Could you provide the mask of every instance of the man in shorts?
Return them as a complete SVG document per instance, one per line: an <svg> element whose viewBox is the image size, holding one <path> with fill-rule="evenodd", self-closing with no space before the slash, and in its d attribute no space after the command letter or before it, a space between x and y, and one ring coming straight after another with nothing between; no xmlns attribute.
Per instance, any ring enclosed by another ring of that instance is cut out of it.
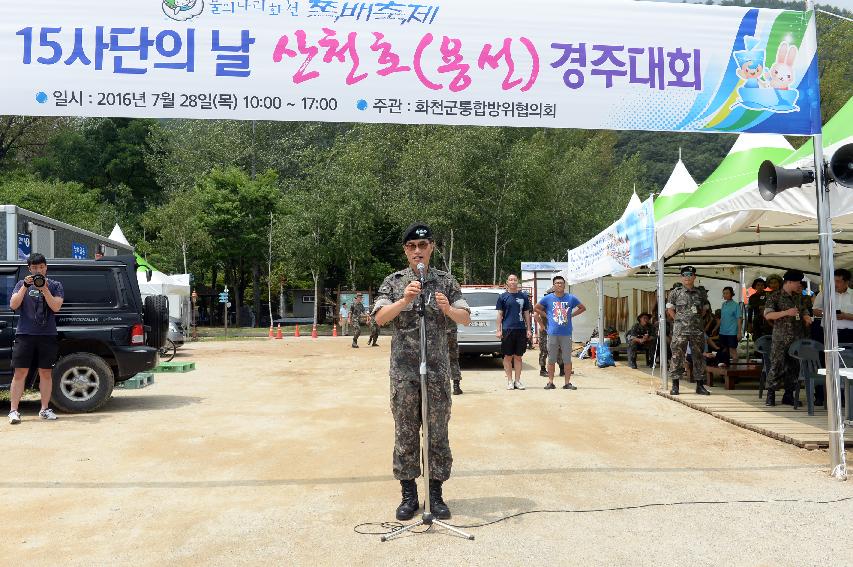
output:
<svg viewBox="0 0 853 567"><path fill-rule="evenodd" d="M64 291L60 282L46 278L47 266L45 257L37 252L29 256L27 263L30 273L25 279L18 282L10 299L10 306L19 316L12 353L11 365L14 370L11 392L11 410L9 414L9 423L14 425L21 422L19 404L25 388L26 379L31 367L38 367L41 410L38 416L44 420L55 420L56 416L49 406L52 390L52 370L56 362L58 351L58 341L55 315L60 309L64 300Z"/></svg>
<svg viewBox="0 0 853 567"><path fill-rule="evenodd" d="M521 380L522 358L527 347L528 341L532 337L531 324L531 314L532 308L530 300L526 293L518 290L518 277L511 273L507 279L507 290L499 296L496 304L497 316L497 326L496 335L501 341L501 348L507 383L506 389L511 390L515 389L524 390L525 388Z"/></svg>
<svg viewBox="0 0 853 567"><path fill-rule="evenodd" d="M561 349L564 354L565 372L565 383L562 389L573 390L577 389L571 382L572 318L585 312L586 308L575 295L565 293L566 282L563 276L557 275L552 280L554 292L545 296L536 305L535 309L537 314L546 318L548 323L548 382L544 389L555 389L554 381L554 373L558 354Z"/></svg>

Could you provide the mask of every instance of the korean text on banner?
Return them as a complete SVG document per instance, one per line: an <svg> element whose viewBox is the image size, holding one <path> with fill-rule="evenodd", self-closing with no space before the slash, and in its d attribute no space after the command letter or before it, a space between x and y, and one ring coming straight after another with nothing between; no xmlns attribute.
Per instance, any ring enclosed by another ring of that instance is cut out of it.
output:
<svg viewBox="0 0 853 567"><path fill-rule="evenodd" d="M9 80L0 91L0 106L5 114L302 120L717 132L814 133L819 126L816 50L811 12L615 0L540 0L528 3L511 0L450 0L348 2L325 0L123 0L117 3L100 0L31 0L7 3L0 25L0 62Z"/></svg>

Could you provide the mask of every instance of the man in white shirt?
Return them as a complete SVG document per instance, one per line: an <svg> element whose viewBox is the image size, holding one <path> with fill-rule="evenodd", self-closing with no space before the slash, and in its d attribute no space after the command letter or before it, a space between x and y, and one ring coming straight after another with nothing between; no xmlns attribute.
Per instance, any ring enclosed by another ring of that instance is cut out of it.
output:
<svg viewBox="0 0 853 567"><path fill-rule="evenodd" d="M837 323L836 325L839 343L853 343L853 296L849 288L851 277L851 273L848 269L839 268L834 271L834 281L835 293L834 297ZM816 294L813 302L815 315L820 317L824 317L823 302L823 292Z"/></svg>
<svg viewBox="0 0 853 567"><path fill-rule="evenodd" d="M349 313L346 303L342 303L339 310L339 325L341 328L342 333L345 337L348 333L348 325Z"/></svg>

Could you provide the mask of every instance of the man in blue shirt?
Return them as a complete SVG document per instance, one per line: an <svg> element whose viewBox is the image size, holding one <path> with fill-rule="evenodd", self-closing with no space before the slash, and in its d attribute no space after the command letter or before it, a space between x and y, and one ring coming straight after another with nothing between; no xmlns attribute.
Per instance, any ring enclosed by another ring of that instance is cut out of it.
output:
<svg viewBox="0 0 853 567"><path fill-rule="evenodd" d="M507 390L519 389L524 391L525 387L521 381L522 358L527 346L528 339L532 338L531 325L531 315L532 307L528 295L518 289L518 277L511 273L507 279L507 291L500 295L496 303L497 317L497 324L496 335L501 341L504 368L507 381Z"/></svg>
<svg viewBox="0 0 853 567"><path fill-rule="evenodd" d="M733 300L734 295L734 291L732 287L728 286L723 289L723 302L721 306L721 314L719 336L720 350L728 349L731 362L736 363L738 358L737 346L742 336L742 317L739 303Z"/></svg>
<svg viewBox="0 0 853 567"><path fill-rule="evenodd" d="M535 309L538 315L545 317L548 322L548 382L544 389L555 389L554 381L554 372L558 354L561 349L564 354L565 372L565 384L562 389L574 390L578 389L571 383L572 318L585 312L586 308L575 295L565 293L566 283L564 277L557 275L552 280L554 292L547 295L537 303Z"/></svg>
<svg viewBox="0 0 853 567"><path fill-rule="evenodd" d="M58 344L55 314L59 311L64 300L64 291L60 282L46 278L47 266L45 257L37 252L29 256L27 264L31 274L17 283L10 300L10 307L19 314L19 318L12 353L11 365L14 370L11 392L11 410L9 414L9 424L20 424L19 403L25 388L25 380L34 362L38 369L41 400L41 410L38 416L45 420L55 420L56 416L49 406L52 390L52 369L56 362L58 351Z"/></svg>

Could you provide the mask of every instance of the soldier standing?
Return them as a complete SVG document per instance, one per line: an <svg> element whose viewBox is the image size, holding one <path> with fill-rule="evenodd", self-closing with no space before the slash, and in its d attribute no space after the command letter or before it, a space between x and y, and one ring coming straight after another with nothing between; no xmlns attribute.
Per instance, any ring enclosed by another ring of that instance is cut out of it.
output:
<svg viewBox="0 0 853 567"><path fill-rule="evenodd" d="M788 349L793 342L806 336L806 326L811 325L812 320L803 301L801 281L804 276L802 272L795 270L789 270L784 274L782 288L770 294L767 300L764 312L765 320L773 322L770 367L767 378L767 394L765 405L776 406L776 390L782 385L785 390L782 400L783 404L795 405L794 393L799 386L798 380L799 366L798 361L788 355Z"/></svg>
<svg viewBox="0 0 853 567"><path fill-rule="evenodd" d="M452 461L448 433L451 405L450 383L451 375L448 350L447 318L464 325L470 324L470 309L463 297L458 282L448 273L429 267L430 257L435 247L431 227L421 222L410 225L402 234L402 245L410 267L387 276L379 289L373 312L378 325L393 323L390 363L390 388L391 408L395 423L395 444L393 454L393 474L401 483L402 500L396 511L397 520L410 520L419 508L416 479L421 473L420 459L421 395L419 368L420 356L419 317L415 309L415 303L421 295L425 305L426 353L429 437L429 468L430 472L429 495L432 514L439 519L448 519L452 514L443 499L442 484L450 477ZM426 268L423 288L419 280L417 267L422 262Z"/></svg>
<svg viewBox="0 0 853 567"><path fill-rule="evenodd" d="M458 335L458 327L456 322L449 318L447 320L447 334L449 361L453 386L452 391L453 395L459 395L464 394L460 387L461 373L459 358Z"/></svg>
<svg viewBox="0 0 853 567"><path fill-rule="evenodd" d="M357 292L350 311L350 323L353 333L352 348L359 348L357 343L360 336L361 328L361 319L365 312L365 308L362 299L362 294Z"/></svg>
<svg viewBox="0 0 853 567"><path fill-rule="evenodd" d="M376 322L375 317L368 316L368 320L369 326L371 332L367 344L374 347L378 346L377 342L380 332L380 327Z"/></svg>
<svg viewBox="0 0 853 567"><path fill-rule="evenodd" d="M684 266L681 270L682 285L670 291L667 304L667 313L674 321L671 345L672 353L672 383L671 395L679 395L680 378L685 374L686 348L689 343L691 350L693 376L696 381L696 394L711 395L704 386L705 376L705 360L704 353L706 341L703 325L704 305L707 300L707 293L702 289L694 287L696 272L694 266Z"/></svg>
<svg viewBox="0 0 853 567"><path fill-rule="evenodd" d="M754 341L762 336L770 334L772 330L764 318L764 310L768 294L765 290L765 280L761 278L756 278L752 284L752 288L756 291L748 298L747 319L749 331L752 335Z"/></svg>

